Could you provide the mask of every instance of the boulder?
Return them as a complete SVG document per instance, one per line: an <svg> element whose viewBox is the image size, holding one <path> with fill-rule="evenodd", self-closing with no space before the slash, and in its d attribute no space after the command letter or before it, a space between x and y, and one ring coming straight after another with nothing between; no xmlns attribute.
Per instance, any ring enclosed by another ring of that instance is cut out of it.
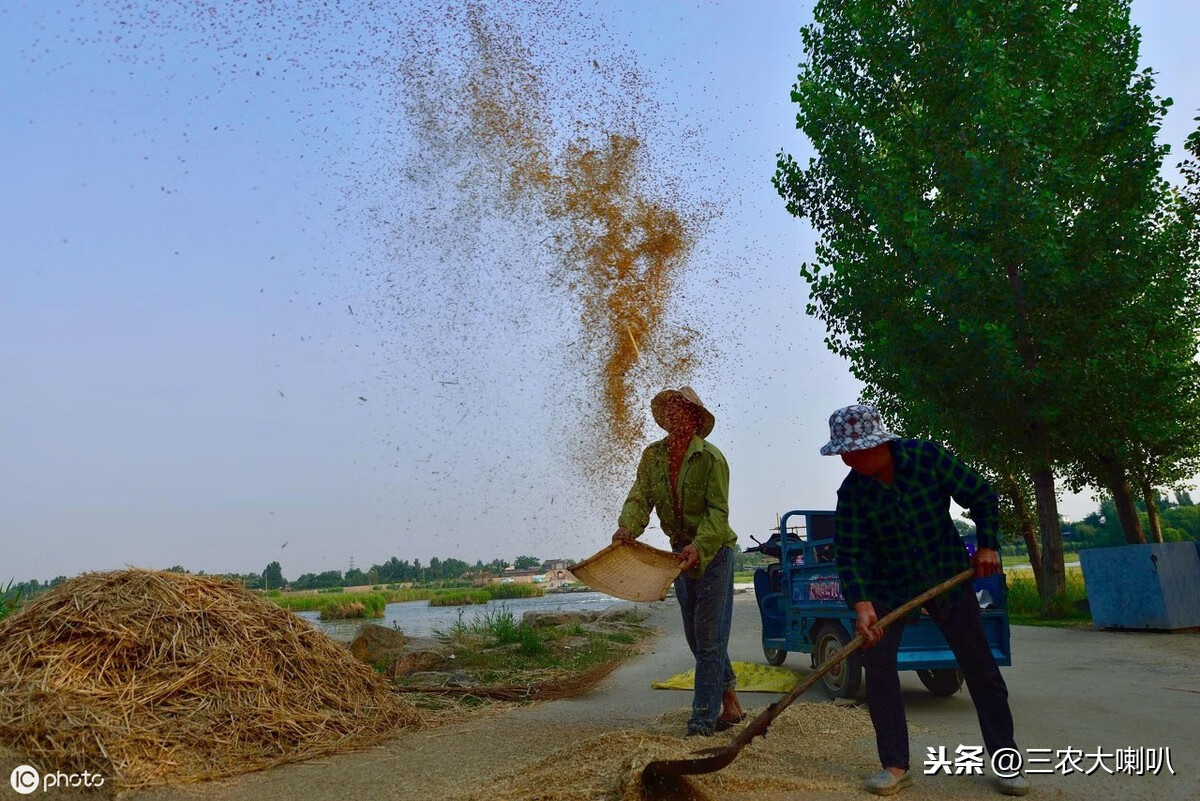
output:
<svg viewBox="0 0 1200 801"><path fill-rule="evenodd" d="M639 622L649 618L649 612L632 604L620 604L608 608L598 613L596 619L600 621L631 622Z"/></svg>
<svg viewBox="0 0 1200 801"><path fill-rule="evenodd" d="M404 677L414 673L429 671L443 667L446 662L453 659L453 653L449 646L436 641L426 639L419 641L415 641L391 657L388 673L391 677Z"/></svg>
<svg viewBox="0 0 1200 801"><path fill-rule="evenodd" d="M595 619L595 613L574 611L566 612L544 611L529 611L522 616L522 623L532 627L568 626L590 622Z"/></svg>
<svg viewBox="0 0 1200 801"><path fill-rule="evenodd" d="M409 640L401 631L372 623L365 623L356 637L349 645L350 652L355 658L372 665L384 660L390 660L394 655L402 650Z"/></svg>

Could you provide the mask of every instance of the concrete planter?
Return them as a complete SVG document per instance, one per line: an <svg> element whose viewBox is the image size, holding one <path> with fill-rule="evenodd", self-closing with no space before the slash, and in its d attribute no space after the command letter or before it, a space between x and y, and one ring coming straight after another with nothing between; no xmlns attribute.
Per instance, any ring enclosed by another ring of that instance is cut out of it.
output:
<svg viewBox="0 0 1200 801"><path fill-rule="evenodd" d="M1130 545L1082 550L1079 555L1095 628L1158 629L1168 630L1200 626L1200 542L1179 542Z"/></svg>

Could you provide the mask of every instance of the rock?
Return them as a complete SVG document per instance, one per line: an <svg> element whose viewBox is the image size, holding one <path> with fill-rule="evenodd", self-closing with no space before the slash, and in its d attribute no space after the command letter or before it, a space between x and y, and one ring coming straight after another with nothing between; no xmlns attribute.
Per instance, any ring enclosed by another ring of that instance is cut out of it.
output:
<svg viewBox="0 0 1200 801"><path fill-rule="evenodd" d="M521 623L533 627L569 626L590 622L595 619L595 613L574 611L568 612L531 611L524 613Z"/></svg>
<svg viewBox="0 0 1200 801"><path fill-rule="evenodd" d="M477 683L470 675L463 671L459 670L450 674L446 681L446 686L463 687L469 687L473 686Z"/></svg>
<svg viewBox="0 0 1200 801"><path fill-rule="evenodd" d="M620 604L604 610L597 614L596 619L600 621L609 621L630 623L643 621L649 617L649 612L632 604Z"/></svg>
<svg viewBox="0 0 1200 801"><path fill-rule="evenodd" d="M444 647L428 649L403 650L393 656L389 666L389 673L393 678L407 676L414 673L428 671L443 665L450 654L448 649Z"/></svg>
<svg viewBox="0 0 1200 801"><path fill-rule="evenodd" d="M409 640L401 631L371 623L365 623L349 646L350 653L356 658L369 664L376 664L384 660L389 660L404 648Z"/></svg>

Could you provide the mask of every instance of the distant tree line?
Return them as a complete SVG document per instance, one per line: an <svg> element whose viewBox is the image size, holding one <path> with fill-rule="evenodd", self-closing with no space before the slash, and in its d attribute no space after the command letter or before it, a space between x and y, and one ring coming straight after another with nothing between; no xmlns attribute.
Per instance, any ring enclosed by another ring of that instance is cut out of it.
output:
<svg viewBox="0 0 1200 801"><path fill-rule="evenodd" d="M479 580L502 575L511 565L501 558L486 562L479 560L473 565L459 559L434 557L424 566L419 559L403 560L393 557L387 561L373 565L367 570L352 568L346 571L334 570L303 574L293 581L287 581L279 561L271 561L261 573L229 573L211 574L240 584L248 590L273 590L277 589L306 590L397 583L432 584L445 587L468 586ZM11 592L18 597L28 597L67 581L67 576L59 576L49 582L40 582L36 579L11 585ZM535 556L519 555L510 564L517 570L535 569L543 564L543 560ZM165 569L169 572L206 576L204 571L191 572L179 564Z"/></svg>
<svg viewBox="0 0 1200 801"><path fill-rule="evenodd" d="M1063 525L1063 550L1077 552L1088 548L1117 546L1128 544L1116 503L1112 497L1107 496L1100 499L1100 507L1079 521ZM1182 491L1175 494L1175 500L1164 494L1158 495L1154 505L1161 519L1163 542L1200 541L1200 506L1196 505L1188 492ZM1005 544L1004 551L1005 555L1027 555L1027 549L1021 540L1011 540ZM1142 526L1149 527L1149 513L1145 503L1139 500L1134 502L1134 512L1141 518Z"/></svg>

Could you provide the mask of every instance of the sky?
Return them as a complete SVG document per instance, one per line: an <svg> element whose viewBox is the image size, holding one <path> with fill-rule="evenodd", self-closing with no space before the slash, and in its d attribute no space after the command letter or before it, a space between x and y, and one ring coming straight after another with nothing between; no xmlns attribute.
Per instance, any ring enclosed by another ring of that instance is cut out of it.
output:
<svg viewBox="0 0 1200 801"><path fill-rule="evenodd" d="M596 474L632 476L632 455L614 459L585 420L595 358L580 347L579 306L546 278L549 255L527 228L468 205L444 216L420 183L423 158L405 112L396 52L407 42L437 40L437 2L230 4L16 1L0 7L0 169L2 173L0 263L0 582L128 566L245 573L279 560L286 576L401 559L581 558L608 544L626 486ZM673 296L673 319L702 322L703 347L691 383L718 419L712 440L731 463L731 522L744 546L767 536L779 514L793 508L832 508L844 467L818 454L832 409L857 401L860 386L823 344L824 328L804 313L807 292L797 266L814 255L815 235L788 214L770 183L778 151L810 156L787 94L802 56L798 29L812 17L808 2L562 2L486 4L528 38L555 94L551 113L569 118L575 90L595 88L573 71L572 63L637 65L636 103L622 112L637 120L651 157L683 198L720 208L704 227ZM1132 11L1143 32L1142 63L1157 70L1158 93L1176 100L1160 137L1179 153L1200 106L1199 10L1193 3L1139 0ZM1090 495L1064 495L1060 511L1077 519L1096 508ZM662 532L650 530L645 541L664 547ZM644 442L658 437L647 420Z"/></svg>

